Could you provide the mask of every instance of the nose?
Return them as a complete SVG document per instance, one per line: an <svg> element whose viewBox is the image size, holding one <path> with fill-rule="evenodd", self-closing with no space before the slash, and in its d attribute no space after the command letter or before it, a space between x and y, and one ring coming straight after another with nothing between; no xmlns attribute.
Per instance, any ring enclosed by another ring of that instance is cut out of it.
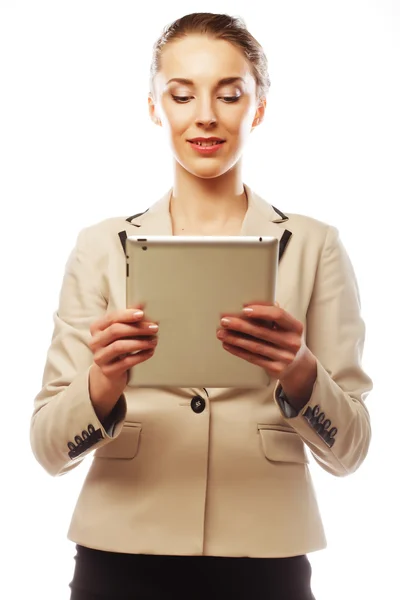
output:
<svg viewBox="0 0 400 600"><path fill-rule="evenodd" d="M215 124L216 122L216 118L214 117L197 117L195 121L197 125L202 126L207 128Z"/></svg>
<svg viewBox="0 0 400 600"><path fill-rule="evenodd" d="M205 102L203 101L200 105L195 121L197 125L205 127L209 127L214 125L217 121L216 115L211 102L207 101Z"/></svg>

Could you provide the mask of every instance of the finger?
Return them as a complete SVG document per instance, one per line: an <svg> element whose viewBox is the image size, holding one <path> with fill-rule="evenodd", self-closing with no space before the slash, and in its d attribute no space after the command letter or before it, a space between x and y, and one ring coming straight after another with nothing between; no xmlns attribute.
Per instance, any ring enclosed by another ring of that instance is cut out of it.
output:
<svg viewBox="0 0 400 600"><path fill-rule="evenodd" d="M237 317L224 317L221 321L221 326L226 330L243 333L242 334L274 343L279 341L280 337L282 337L282 332L272 329L272 323L258 319L249 319Z"/></svg>
<svg viewBox="0 0 400 600"><path fill-rule="evenodd" d="M135 339L134 340L126 339L118 340L107 346L99 349L94 355L94 361L99 367L103 367L108 364L118 359L122 356L129 355L133 353L152 349L156 346L158 341L157 338L149 338L141 340Z"/></svg>
<svg viewBox="0 0 400 600"><path fill-rule="evenodd" d="M244 304L243 306L246 307L252 307L253 305L268 306L273 306L280 307L280 306L279 302L275 301L276 302L255 301L251 302L249 302Z"/></svg>
<svg viewBox="0 0 400 600"><path fill-rule="evenodd" d="M278 361L274 361L264 357L250 353L245 350L229 344L224 343L223 346L225 350L234 355L246 361L261 367L265 369L270 376L278 379L280 374L287 368L287 365Z"/></svg>
<svg viewBox="0 0 400 600"><path fill-rule="evenodd" d="M282 362L287 366L294 360L296 354L261 340L245 336L237 335L229 331L225 331L222 340L224 344L237 347L238 349L242 349L249 353L271 360Z"/></svg>
<svg viewBox="0 0 400 600"><path fill-rule="evenodd" d="M91 331L92 335L98 331L104 330L111 325L115 323L121 322L126 323L134 323L140 321L144 316L143 310L134 308L132 309L126 309L118 311L107 313L104 316L97 320L92 324Z"/></svg>
<svg viewBox="0 0 400 600"><path fill-rule="evenodd" d="M244 304L245 307L250 307L254 305L267 306L275 306L280 307L280 306L279 302L275 301L276 302L255 301L253 302L249 302Z"/></svg>
<svg viewBox="0 0 400 600"><path fill-rule="evenodd" d="M303 333L303 324L282 308L278 306L266 305L258 305L246 306L243 310L243 314L250 319L260 319L264 321L268 321L277 323L277 325L283 329L301 334Z"/></svg>
<svg viewBox="0 0 400 600"><path fill-rule="evenodd" d="M90 347L94 351L101 347L105 347L118 339L145 336L153 336L158 330L158 325L152 323L150 322L140 321L133 324L119 323L121 322L112 323L109 327L104 330L101 330L94 334L93 338L90 343Z"/></svg>
<svg viewBox="0 0 400 600"><path fill-rule="evenodd" d="M237 318L233 317L228 319L224 318L221 324L225 331L236 332L245 336L265 341L287 351L297 353L301 345L301 338L299 334L291 331L276 329L268 325L267 321L252 319Z"/></svg>
<svg viewBox="0 0 400 600"><path fill-rule="evenodd" d="M155 353L155 348L148 350L144 350L135 354L122 357L121 359L108 364L102 367L102 371L106 377L112 377L120 375L125 372L129 369L137 365L150 359Z"/></svg>

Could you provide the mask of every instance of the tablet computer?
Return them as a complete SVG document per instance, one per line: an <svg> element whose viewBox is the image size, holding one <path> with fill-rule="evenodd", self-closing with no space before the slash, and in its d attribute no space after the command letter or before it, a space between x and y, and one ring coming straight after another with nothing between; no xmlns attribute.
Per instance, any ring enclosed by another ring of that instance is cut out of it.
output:
<svg viewBox="0 0 400 600"><path fill-rule="evenodd" d="M155 353L149 360L134 367L131 371L128 382L130 386L149 387L166 386L212 388L225 387L258 387L268 385L269 379L264 369L237 357L226 351L216 336L222 313L240 314L244 304L260 301L273 303L275 298L278 264L278 239L271 237L235 236L129 236L126 241L127 276L126 281L126 296L127 308L143 304L146 318L159 324L158 343Z"/></svg>

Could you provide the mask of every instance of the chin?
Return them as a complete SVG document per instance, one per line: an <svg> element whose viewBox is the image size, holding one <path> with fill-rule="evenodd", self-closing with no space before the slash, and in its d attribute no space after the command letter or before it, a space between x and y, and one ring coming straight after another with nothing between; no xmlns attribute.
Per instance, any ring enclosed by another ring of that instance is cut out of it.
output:
<svg viewBox="0 0 400 600"><path fill-rule="evenodd" d="M225 174L230 168L226 165L217 165L213 167L209 166L202 169L191 167L187 165L182 165L186 170L193 175L199 178L206 179L211 179L219 177Z"/></svg>
<svg viewBox="0 0 400 600"><path fill-rule="evenodd" d="M237 162L239 153L237 147L232 154L232 148L229 149L229 157L226 152L223 156L194 156L193 152L190 148L190 154L188 154L187 148L178 147L177 145L171 144L171 148L174 158L177 162L184 170L197 177L205 179L210 179L222 176L231 169Z"/></svg>
<svg viewBox="0 0 400 600"><path fill-rule="evenodd" d="M222 176L232 169L237 164L237 156L234 160L228 161L226 159L223 161L217 159L205 158L195 161L183 160L179 157L175 155L176 160L185 171L201 179L213 179Z"/></svg>

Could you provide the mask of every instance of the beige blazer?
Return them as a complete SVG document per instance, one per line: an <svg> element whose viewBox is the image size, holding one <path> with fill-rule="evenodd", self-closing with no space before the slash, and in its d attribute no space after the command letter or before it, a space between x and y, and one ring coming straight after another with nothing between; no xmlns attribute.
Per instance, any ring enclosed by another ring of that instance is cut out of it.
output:
<svg viewBox="0 0 400 600"><path fill-rule="evenodd" d="M311 456L323 469L339 477L356 471L366 456L370 440L370 420L364 401L372 386L360 363L364 339L364 324L360 316L359 297L352 266L334 228L316 220L295 214L283 215L246 186L249 204L240 234L274 236L279 239L281 252L277 300L287 311L304 323L306 342L318 361L318 375L310 400L297 416L288 417L279 398L279 381L260 389L126 388L114 411L116 426L111 437L94 413L88 392L88 372L93 359L88 345L90 324L105 312L125 308L125 259L123 245L126 234L172 234L169 206L171 190L147 211L130 219L112 218L81 231L66 267L53 334L44 371L43 387L35 400L31 428L31 445L38 462L52 475L60 475L76 467L88 454L94 456L72 518L68 537L77 543L98 549L131 553L266 557L287 557L325 548L326 542L308 464Z"/></svg>

